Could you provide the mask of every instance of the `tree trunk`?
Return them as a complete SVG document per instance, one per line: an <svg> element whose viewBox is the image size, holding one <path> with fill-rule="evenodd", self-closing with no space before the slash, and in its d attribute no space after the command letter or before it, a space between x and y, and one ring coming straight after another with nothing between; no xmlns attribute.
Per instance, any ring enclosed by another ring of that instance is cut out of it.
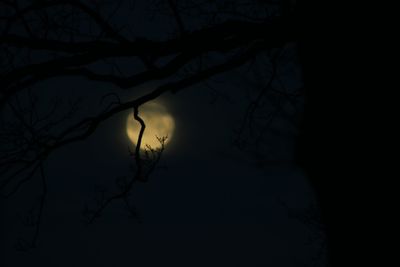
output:
<svg viewBox="0 0 400 267"><path fill-rule="evenodd" d="M297 154L297 160L307 173L311 185L314 189L321 210L323 222L326 226L329 266L360 266L360 259L365 257L361 248L366 245L362 243L361 235L369 234L361 230L364 222L358 214L363 214L361 210L363 200L356 192L361 190L361 168L366 168L355 163L360 154L358 136L355 126L359 120L354 111L356 108L353 97L356 93L355 77L352 77L353 60L348 37L338 23L338 19L342 16L343 12L336 13L331 7L321 6L320 1L300 1L298 9L299 54L303 69L306 99L304 119L298 141Z"/></svg>

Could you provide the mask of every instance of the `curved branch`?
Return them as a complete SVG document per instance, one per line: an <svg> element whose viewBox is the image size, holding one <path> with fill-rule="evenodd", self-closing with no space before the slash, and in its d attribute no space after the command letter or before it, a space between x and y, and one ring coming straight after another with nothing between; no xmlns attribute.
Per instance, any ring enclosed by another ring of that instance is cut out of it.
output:
<svg viewBox="0 0 400 267"><path fill-rule="evenodd" d="M26 170L35 165L36 161L42 161L48 157L52 152L62 147L75 142L82 141L91 136L102 122L119 113L133 108L137 108L145 103L155 99L161 95L167 92L175 93L179 91L202 82L213 76L217 75L240 66L244 64L256 54L264 49L264 42L259 42L254 45L243 53L221 64L216 65L205 70L199 72L187 78L182 79L178 81L166 83L160 86L151 92L129 102L122 103L106 112L102 113L95 117L86 118L68 128L58 136L58 138L46 146L43 151L27 164L23 169ZM12 190L12 194L17 191L22 184L29 180L32 176L28 175ZM81 131L85 129L82 133L76 134L77 131ZM7 184L12 180L8 179ZM1 187L5 187L4 183ZM11 194L6 194L10 196Z"/></svg>
<svg viewBox="0 0 400 267"><path fill-rule="evenodd" d="M12 94L14 90L10 90L9 86L15 83L23 82L26 77L37 77L38 80L46 78L46 73L62 72L69 68L78 67L92 63L104 58L113 57L125 56L129 57L134 56L145 57L149 56L155 60L161 57L179 53L191 55L194 57L199 54L213 51L226 52L258 40L265 40L265 48L273 48L281 46L295 38L291 25L286 21L277 20L267 23L254 23L238 21L229 21L213 27L199 30L194 32L172 40L158 42L146 40L139 40L118 44L102 42L90 49L90 51L37 64L33 64L21 67L0 76L0 83L2 84L4 93L1 96L0 102L4 102ZM55 43L44 40L36 41L32 45L36 47L43 44L43 49L51 49L53 43L58 50L63 46L66 50L69 44L64 44L59 42ZM30 47L30 40L22 43L26 47ZM77 49L75 44L72 44L71 50ZM88 47L94 44L87 44Z"/></svg>
<svg viewBox="0 0 400 267"><path fill-rule="evenodd" d="M151 81L160 80L168 77L174 74L193 59L197 55L186 53L182 53L177 56L165 65L159 68L156 68L141 72L128 77L117 76L115 75L99 74L92 71L86 68L73 68L65 69L51 73L47 73L42 76L37 80L39 80L50 77L63 76L78 76L86 78L93 81L109 82L122 89L128 89L142 84L146 82Z"/></svg>
<svg viewBox="0 0 400 267"><path fill-rule="evenodd" d="M142 171L143 167L140 155L140 149L144 131L146 126L143 120L139 115L139 107L134 105L134 119L138 121L141 126L135 150L135 160L137 168L134 176L124 188L121 192L117 193L104 201L93 213L91 217L87 223L91 223L98 217L99 217L102 212L109 204L115 200L120 199L125 200L129 192L130 192L135 181L143 181L142 175Z"/></svg>
<svg viewBox="0 0 400 267"><path fill-rule="evenodd" d="M134 115L134 119L139 122L141 126L137 141L137 143L135 149L135 155L134 155L137 168L135 180L138 179L138 180L142 180L142 162L140 152L141 145L144 132L146 126L143 120L139 115L139 108L138 106L134 106L134 110L133 115Z"/></svg>

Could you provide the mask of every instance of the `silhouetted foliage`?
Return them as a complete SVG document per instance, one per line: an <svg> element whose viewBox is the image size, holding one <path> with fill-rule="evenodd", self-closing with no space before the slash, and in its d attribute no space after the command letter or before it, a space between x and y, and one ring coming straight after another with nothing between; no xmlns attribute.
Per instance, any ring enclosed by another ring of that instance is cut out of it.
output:
<svg viewBox="0 0 400 267"><path fill-rule="evenodd" d="M303 86L299 77L296 84L285 84L287 74L299 69L297 56L298 29L297 2L289 0L191 1L100 1L54 0L32 1L6 0L0 2L0 55L1 59L0 126L0 188L2 196L11 197L27 182L34 179L41 180L43 190L36 215L30 220L36 228L32 242L21 241L18 248L25 249L28 242L33 248L36 243L47 190L44 169L47 160L53 152L67 145L84 140L91 136L104 121L121 112L131 110L142 128L138 137L138 144L130 154L134 158L133 176L116 178L117 191L112 191L101 188L95 191L94 205L85 205L84 214L89 222L93 222L114 200L121 200L131 214L137 216L136 209L130 201L130 192L135 182L146 182L158 163L164 148L165 137L160 137L161 149L156 150L150 147L141 153L141 141L146 124L140 117L140 106L166 93L176 93L194 85L203 85L213 92L216 98L230 96L216 88L214 78L222 74L228 75L238 71L243 83L249 84L246 94L248 105L232 138L232 144L252 155L259 164L275 163L268 151L268 136L283 134L270 125L277 116L297 130L303 103ZM42 96L42 84L66 77L72 79L78 84L84 80L96 83L105 83L113 86L111 92L101 93L101 104L108 103L106 107L99 106L96 114L88 114L83 110L80 98L71 101L59 96L49 100ZM136 89L151 82L157 85L151 87L138 98L124 102L118 93ZM131 14L144 14L147 21L154 17L153 25L140 29L140 19ZM158 27L157 31L151 30L154 25ZM281 159L290 162L294 159Z"/></svg>

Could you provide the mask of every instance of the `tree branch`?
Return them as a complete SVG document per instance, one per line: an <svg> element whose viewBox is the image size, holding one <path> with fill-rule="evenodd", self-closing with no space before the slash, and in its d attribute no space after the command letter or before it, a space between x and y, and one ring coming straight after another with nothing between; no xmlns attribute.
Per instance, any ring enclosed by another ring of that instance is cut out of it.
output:
<svg viewBox="0 0 400 267"><path fill-rule="evenodd" d="M140 131L138 137L134 155L136 164L136 171L133 178L129 182L128 184L124 186L123 190L102 202L100 206L94 211L91 217L88 222L91 223L98 217L99 217L101 213L109 204L115 200L119 199L126 200L127 194L130 192L135 181L144 181L143 169L142 160L140 154L140 149L144 131L146 126L143 120L139 115L139 106L134 106L133 110L134 119L138 121L141 126Z"/></svg>
<svg viewBox="0 0 400 267"><path fill-rule="evenodd" d="M10 17L8 23L8 27L14 21L19 18L23 18L26 14L51 7L65 5L69 5L76 8L80 10L86 14L106 33L107 37L113 38L115 41L124 42L128 40L116 31L100 14L91 9L91 8L80 1L76 0L63 0L51 1L45 0L43 1L36 1L31 5L22 9L17 10L15 15Z"/></svg>
<svg viewBox="0 0 400 267"><path fill-rule="evenodd" d="M161 95L167 92L175 93L181 90L200 83L211 77L243 65L245 63L256 54L264 49L264 42L260 42L255 44L247 50L241 54L233 57L225 62L211 67L207 69L194 74L189 77L182 79L178 81L165 83L149 93L129 102L122 103L106 112L104 112L95 117L86 118L79 122L69 127L64 131L54 140L50 140L48 144L44 147L43 151L23 167L21 172L30 168L38 161L42 161L48 157L52 152L62 147L72 143L84 140L94 133L95 131L102 122L119 113L133 108L137 108L145 103L155 99ZM20 181L14 189L6 196L9 196L17 191L21 185L33 177L32 173ZM12 179L8 179L2 185L3 189ZM37 170L38 166L34 168L33 174ZM16 175L11 178L14 179Z"/></svg>
<svg viewBox="0 0 400 267"><path fill-rule="evenodd" d="M176 1L172 0L168 0L168 3L173 13L175 19L177 23L180 34L183 35L186 33L185 27L183 21L177 8Z"/></svg>
<svg viewBox="0 0 400 267"><path fill-rule="evenodd" d="M94 43L86 43L86 49L92 48L87 52L78 54L68 57L63 57L53 60L21 67L0 76L0 82L3 88L0 97L0 102L1 106L12 95L19 90L18 87L9 87L14 83L20 83L28 77L32 77L39 81L45 78L48 73L54 73L65 71L72 71L65 69L86 65L108 57L131 56L150 56L155 59L165 56L177 54L178 53L195 56L205 52L217 51L222 52L227 52L236 48L258 40L265 40L265 49L269 48L280 47L294 38L293 29L283 22L278 20L270 23L257 23L230 21L221 24L207 29L203 29L181 37L172 40L157 42L145 40L138 40L121 44L114 44L103 42L99 43L93 47ZM53 43L57 49L63 48L74 50L78 49L76 44L72 44L70 49L66 47L70 44L65 44L54 41L40 40L42 41L35 40L31 46L38 48L41 44L43 49L50 49ZM29 39L24 42L20 39L19 42L27 47L31 47ZM15 41L19 38L9 36L9 38ZM197 45L202 42L201 46Z"/></svg>

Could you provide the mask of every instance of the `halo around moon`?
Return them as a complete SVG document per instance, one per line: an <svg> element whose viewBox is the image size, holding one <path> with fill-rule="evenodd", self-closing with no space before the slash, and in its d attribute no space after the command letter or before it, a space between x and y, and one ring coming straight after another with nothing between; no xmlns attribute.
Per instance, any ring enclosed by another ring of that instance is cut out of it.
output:
<svg viewBox="0 0 400 267"><path fill-rule="evenodd" d="M141 117L145 123L145 130L142 138L141 149L145 149L149 146L154 149L161 148L161 143L158 138L167 137L163 145L167 145L170 141L174 132L175 124L173 117L168 113L165 107L160 104L156 102L149 102L140 106L139 111L139 117ZM134 120L133 112L128 115L126 125L126 132L131 142L136 145L141 127L139 122Z"/></svg>

